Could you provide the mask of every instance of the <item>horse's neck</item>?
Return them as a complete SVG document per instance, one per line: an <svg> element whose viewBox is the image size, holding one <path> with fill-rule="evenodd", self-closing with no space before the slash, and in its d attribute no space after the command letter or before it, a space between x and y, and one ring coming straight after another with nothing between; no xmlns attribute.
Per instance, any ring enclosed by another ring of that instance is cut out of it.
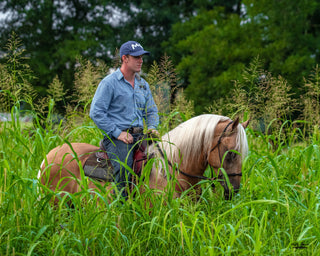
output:
<svg viewBox="0 0 320 256"><path fill-rule="evenodd" d="M189 161L188 163L181 166L181 169L185 172L189 174L201 176L203 175L205 171L208 164L202 152L197 158L193 158L193 161Z"/></svg>
<svg viewBox="0 0 320 256"><path fill-rule="evenodd" d="M172 175L173 170L179 171L180 170L189 174L194 175L203 175L206 168L208 164L204 152L199 152L199 154L191 159L183 159L184 156L177 150L173 143L164 142L157 145L153 144L151 149L151 153L155 153L158 157L162 159L167 158L168 164L163 162L161 168L152 171L157 173L161 172L165 172L163 168L169 167L169 171Z"/></svg>

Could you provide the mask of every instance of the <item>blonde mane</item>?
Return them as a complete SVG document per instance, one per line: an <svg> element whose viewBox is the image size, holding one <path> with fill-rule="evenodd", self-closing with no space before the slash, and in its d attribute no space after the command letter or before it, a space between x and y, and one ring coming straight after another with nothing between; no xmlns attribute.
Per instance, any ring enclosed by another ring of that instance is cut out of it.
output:
<svg viewBox="0 0 320 256"><path fill-rule="evenodd" d="M168 158L173 162L179 162L180 157L183 156L182 164L186 164L190 161L193 161L200 156L201 152L210 153L215 133L215 128L220 121L224 121L231 120L227 117L210 114L205 114L190 119L178 126L162 137L162 143L160 143L163 151L167 154ZM237 145L235 149L242 154L242 158L246 156L248 151L247 141L245 132L241 124L238 127Z"/></svg>

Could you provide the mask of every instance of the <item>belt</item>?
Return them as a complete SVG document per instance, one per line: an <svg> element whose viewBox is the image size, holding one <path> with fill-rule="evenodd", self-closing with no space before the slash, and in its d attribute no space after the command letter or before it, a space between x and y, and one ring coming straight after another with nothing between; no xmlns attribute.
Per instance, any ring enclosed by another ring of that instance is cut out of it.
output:
<svg viewBox="0 0 320 256"><path fill-rule="evenodd" d="M128 133L132 134L136 134L143 133L143 128L141 127L131 127L125 131L129 132Z"/></svg>

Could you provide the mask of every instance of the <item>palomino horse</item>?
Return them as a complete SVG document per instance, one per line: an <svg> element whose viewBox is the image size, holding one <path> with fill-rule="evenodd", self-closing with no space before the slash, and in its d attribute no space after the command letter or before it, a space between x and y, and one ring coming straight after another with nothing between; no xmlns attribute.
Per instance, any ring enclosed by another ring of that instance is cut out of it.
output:
<svg viewBox="0 0 320 256"><path fill-rule="evenodd" d="M229 198L229 188L225 179L227 175L234 191L239 190L242 172L242 162L248 151L248 147L245 129L248 125L248 121L239 125L239 118L233 121L227 117L209 114L205 114L193 118L181 124L162 137L160 142L154 142L148 149L148 153L153 155L160 161L156 161L150 173L148 186L153 189L164 191L170 181L169 175L175 177L177 182L176 189L176 196L198 183L202 179L209 179L203 176L208 165L214 170L225 190L225 196ZM38 176L41 177L42 184L47 185L52 190L62 190L71 193L75 193L81 191L81 177L83 177L82 168L79 168L79 162L84 163L91 152L99 151L98 147L89 144L81 143L73 143L69 144L65 144L50 151L43 162ZM89 181L88 188L97 189L96 182ZM165 166L169 166L169 170L164 170ZM106 182L98 181L104 186ZM163 161L166 157L168 164ZM225 170L225 175L221 170Z"/></svg>

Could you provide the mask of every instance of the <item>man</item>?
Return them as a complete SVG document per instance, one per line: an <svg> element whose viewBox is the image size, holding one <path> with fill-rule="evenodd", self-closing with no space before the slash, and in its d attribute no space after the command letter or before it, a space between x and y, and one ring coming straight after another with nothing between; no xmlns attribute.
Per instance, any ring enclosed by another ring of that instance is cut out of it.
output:
<svg viewBox="0 0 320 256"><path fill-rule="evenodd" d="M105 77L100 83L97 89L92 102L90 112L90 116L95 123L104 133L104 137L103 144L114 167L113 174L119 192L121 191L123 197L127 198L127 193L125 187L131 177L130 172L124 167L123 163L126 163L131 169L133 165L133 152L132 148L143 132L143 128L144 120L147 125L148 129L157 134L157 127L159 123L159 119L157 107L153 99L148 83L137 74L141 71L143 60L143 55L149 55L138 42L132 41L127 41L120 48L121 67L111 74Z"/></svg>

